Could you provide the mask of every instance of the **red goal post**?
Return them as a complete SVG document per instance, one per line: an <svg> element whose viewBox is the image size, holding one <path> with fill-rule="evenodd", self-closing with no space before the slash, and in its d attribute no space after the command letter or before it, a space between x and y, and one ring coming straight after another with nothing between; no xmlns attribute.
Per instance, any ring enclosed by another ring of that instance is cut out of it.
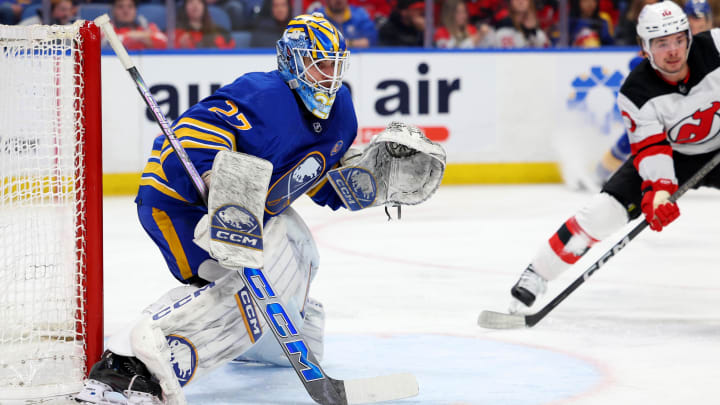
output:
<svg viewBox="0 0 720 405"><path fill-rule="evenodd" d="M102 222L102 157L100 51L100 31L93 23L81 21L69 26L0 26L0 403L65 401L82 387L82 382L90 368L99 358L103 349Z"/></svg>

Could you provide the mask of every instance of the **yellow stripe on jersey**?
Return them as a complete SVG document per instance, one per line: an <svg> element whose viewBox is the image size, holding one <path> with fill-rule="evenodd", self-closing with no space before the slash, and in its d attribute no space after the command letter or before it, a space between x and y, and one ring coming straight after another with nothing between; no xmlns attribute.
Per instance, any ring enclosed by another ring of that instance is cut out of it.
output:
<svg viewBox="0 0 720 405"><path fill-rule="evenodd" d="M206 141L218 144L224 145L227 150L233 150L233 142L228 142L227 138L219 136L212 135L202 131L199 131L193 128L185 127L181 127L177 129L176 128L175 132L179 140L183 141L183 137L188 137L198 141ZM168 144L167 140L163 143L163 148Z"/></svg>
<svg viewBox="0 0 720 405"><path fill-rule="evenodd" d="M148 162L145 167L144 172L145 173L154 174L161 178L163 181L167 182L168 180L164 172L160 163L156 162Z"/></svg>
<svg viewBox="0 0 720 405"><path fill-rule="evenodd" d="M226 150L228 149L217 145L212 145L206 144L201 141L194 139L181 139L180 142L181 146L186 149L209 149L221 151ZM166 158L170 155L174 153L174 149L166 142L163 146L163 151L161 154L160 159L161 163L164 163Z"/></svg>
<svg viewBox="0 0 720 405"><path fill-rule="evenodd" d="M207 138L214 142L223 143L227 145L230 150L235 150L235 137L232 133L213 125L194 119L185 117L181 119L173 128L178 136L180 138L179 130L183 128L188 128L195 127L201 131L194 131L201 134L200 138L207 137L212 137L212 138ZM216 138L211 135L202 131L207 131L215 134ZM223 141L216 140L221 137Z"/></svg>
<svg viewBox="0 0 720 405"><path fill-rule="evenodd" d="M184 202L187 202L179 193L167 185L151 177L147 176L148 177L142 177L140 181L140 186L146 185L152 187L158 191L166 195Z"/></svg>
<svg viewBox="0 0 720 405"><path fill-rule="evenodd" d="M186 255L172 223L168 215L163 211L156 208L152 208L152 216L156 224L163 235L175 259L181 274L184 279L188 279L193 276Z"/></svg>

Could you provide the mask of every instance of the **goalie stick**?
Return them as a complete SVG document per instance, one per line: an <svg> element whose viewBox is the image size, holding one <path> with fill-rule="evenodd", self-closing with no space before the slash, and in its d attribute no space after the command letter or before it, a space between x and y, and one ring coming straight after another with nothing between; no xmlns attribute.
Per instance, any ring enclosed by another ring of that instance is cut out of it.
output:
<svg viewBox="0 0 720 405"><path fill-rule="evenodd" d="M252 297L269 326L308 393L315 402L325 405L345 405L378 402L405 398L417 395L419 391L417 380L412 374L405 373L351 380L339 380L329 377L321 368L315 356L309 349L299 332L285 312L285 307L275 293L261 269L245 268L238 271L250 291ZM178 156L195 189L202 198L206 206L208 193L207 187L171 128L168 122L118 37L109 21L109 17L105 14L95 19L95 24L101 27L114 51L135 83L137 88L168 141Z"/></svg>
<svg viewBox="0 0 720 405"><path fill-rule="evenodd" d="M526 315L520 314L510 314L492 311L482 311L478 318L479 326L492 329L512 329L535 326L539 322L598 270L623 249L650 224L643 218L621 240L616 243L596 261L578 278L558 295L536 313ZM718 152L704 165L669 198L669 202L675 202L691 188L695 186L711 171L720 163L720 152Z"/></svg>

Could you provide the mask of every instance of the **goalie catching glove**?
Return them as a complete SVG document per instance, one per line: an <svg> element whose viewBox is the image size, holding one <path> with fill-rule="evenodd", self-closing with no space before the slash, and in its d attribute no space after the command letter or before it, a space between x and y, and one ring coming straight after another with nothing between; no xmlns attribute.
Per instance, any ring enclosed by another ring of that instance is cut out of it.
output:
<svg viewBox="0 0 720 405"><path fill-rule="evenodd" d="M341 161L341 167L328 171L327 175L330 182L348 209L354 211L373 206L386 205L415 205L423 202L431 196L439 186L443 176L446 162L446 153L442 146L429 140L419 128L399 122L391 122L385 130L375 136L361 154L357 148L350 148Z"/></svg>

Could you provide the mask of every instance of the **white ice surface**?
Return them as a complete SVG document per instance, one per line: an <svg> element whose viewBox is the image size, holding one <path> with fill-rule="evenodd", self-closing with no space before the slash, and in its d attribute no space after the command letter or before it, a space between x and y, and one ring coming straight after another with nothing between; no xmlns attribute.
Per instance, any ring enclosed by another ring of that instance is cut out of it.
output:
<svg viewBox="0 0 720 405"><path fill-rule="evenodd" d="M334 378L348 379L400 372L415 372L420 384L420 395L397 404L598 404L644 404L663 405L720 403L720 224L720 193L713 190L691 191L680 200L681 217L661 234L646 230L533 329L496 331L479 329L475 320L482 309L506 310L509 290L538 247L591 195L570 191L559 185L513 186L442 187L427 204L404 208L402 221L387 222L382 208L353 213L317 207L304 197L294 205L308 223L318 243L321 256L321 268L310 294L324 303L327 313L327 346L323 369ZM120 331L146 305L175 284L158 250L140 228L131 197L105 199L105 335ZM190 404L312 404L291 369L231 364L185 387ZM552 283L540 306L556 295L607 249L607 244L619 240L618 234L591 251L579 264Z"/></svg>

